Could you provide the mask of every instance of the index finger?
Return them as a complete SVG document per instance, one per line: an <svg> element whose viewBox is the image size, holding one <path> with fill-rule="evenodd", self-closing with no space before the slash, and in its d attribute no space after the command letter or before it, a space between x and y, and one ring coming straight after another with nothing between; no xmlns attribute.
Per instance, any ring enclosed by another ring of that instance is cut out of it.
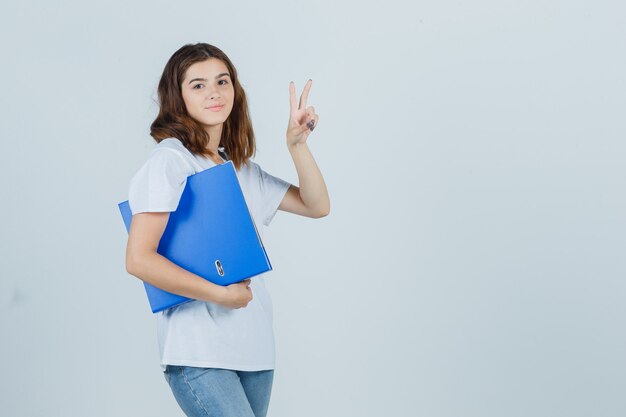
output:
<svg viewBox="0 0 626 417"><path fill-rule="evenodd" d="M300 104L299 109L303 109L306 108L306 103L311 85L313 80L309 79L306 84L300 99Z"/></svg>

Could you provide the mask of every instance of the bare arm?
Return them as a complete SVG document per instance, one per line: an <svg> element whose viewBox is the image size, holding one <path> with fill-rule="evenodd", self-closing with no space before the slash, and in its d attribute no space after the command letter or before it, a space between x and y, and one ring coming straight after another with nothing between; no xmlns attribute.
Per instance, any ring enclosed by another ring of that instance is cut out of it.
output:
<svg viewBox="0 0 626 417"><path fill-rule="evenodd" d="M289 148L298 174L299 182L299 187L291 185L277 209L312 218L319 218L328 215L330 210L330 202L328 193L324 179L307 145L304 144L300 145L295 145Z"/></svg>
<svg viewBox="0 0 626 417"><path fill-rule="evenodd" d="M161 255L157 251L158 245L169 219L169 212L136 213L132 219L126 251L126 268L129 273L156 287L172 293L199 300L214 302L235 308L244 307L252 298L252 293L248 287L250 280L243 281L226 287L212 283L180 267Z"/></svg>
<svg viewBox="0 0 626 417"><path fill-rule="evenodd" d="M312 81L309 79L300 98L300 104L296 103L295 92L295 86L290 82L290 117L287 132L287 145L298 174L299 186L290 186L278 209L309 217L317 218L327 216L330 211L330 201L326 185L320 170L315 161L306 141L313 130L317 125L319 118L313 106L306 107L306 102Z"/></svg>

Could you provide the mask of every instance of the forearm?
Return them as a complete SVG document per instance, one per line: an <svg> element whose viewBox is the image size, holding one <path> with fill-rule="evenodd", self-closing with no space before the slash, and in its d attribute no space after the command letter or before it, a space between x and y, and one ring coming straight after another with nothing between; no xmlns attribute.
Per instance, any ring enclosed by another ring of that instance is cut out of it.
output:
<svg viewBox="0 0 626 417"><path fill-rule="evenodd" d="M138 255L130 264L128 272L140 279L156 287L172 293L199 300L215 302L217 303L222 301L224 288L207 280L180 267L161 255L155 252Z"/></svg>
<svg viewBox="0 0 626 417"><path fill-rule="evenodd" d="M303 143L289 146L289 151L292 157L298 176L301 201L312 211L324 215L328 214L330 207L330 202L326 184L320 171L307 144Z"/></svg>

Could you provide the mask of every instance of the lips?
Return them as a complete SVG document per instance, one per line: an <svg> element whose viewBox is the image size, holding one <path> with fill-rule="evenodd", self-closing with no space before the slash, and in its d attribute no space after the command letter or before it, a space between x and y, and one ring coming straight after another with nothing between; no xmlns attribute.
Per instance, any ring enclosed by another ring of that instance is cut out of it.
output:
<svg viewBox="0 0 626 417"><path fill-rule="evenodd" d="M224 106L225 105L214 105L216 106L206 107L204 108L215 112L216 112L221 110Z"/></svg>

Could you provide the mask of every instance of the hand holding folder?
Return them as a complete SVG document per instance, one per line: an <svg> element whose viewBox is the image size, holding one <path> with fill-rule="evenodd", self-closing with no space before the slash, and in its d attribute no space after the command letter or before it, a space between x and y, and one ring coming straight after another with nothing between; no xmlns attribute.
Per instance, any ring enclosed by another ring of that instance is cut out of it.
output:
<svg viewBox="0 0 626 417"><path fill-rule="evenodd" d="M239 184L233 163L229 161L192 175L188 177L176 211L171 213L158 247L157 252L179 266L216 284L226 286L271 270L272 268ZM144 282L147 294L153 314L192 300L186 297L170 293ZM128 200L117 204L128 232L131 224L132 214Z"/></svg>

